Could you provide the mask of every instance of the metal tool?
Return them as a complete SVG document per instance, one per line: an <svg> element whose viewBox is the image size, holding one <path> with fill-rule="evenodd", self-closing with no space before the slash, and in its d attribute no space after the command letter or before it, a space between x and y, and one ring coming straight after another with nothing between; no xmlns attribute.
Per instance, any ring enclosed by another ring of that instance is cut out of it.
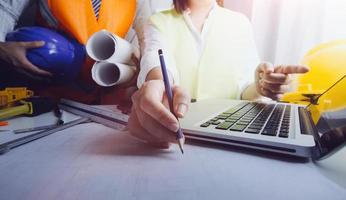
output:
<svg viewBox="0 0 346 200"><path fill-rule="evenodd" d="M19 134L38 131L44 130L53 129L57 127L62 126L57 124L51 124L53 125L37 126L39 127L28 128L13 130L14 135L15 134Z"/></svg>
<svg viewBox="0 0 346 200"><path fill-rule="evenodd" d="M62 99L59 105L58 104L59 110L57 107L54 111L55 116L58 118L57 123L52 125L37 127L26 129L16 130L12 132L19 133L29 132L42 130L42 131L17 139L8 142L0 145L0 154L3 154L14 148L19 146L49 135L54 133L71 127L79 124L88 122L93 121L104 125L111 128L119 130L124 130L127 125L129 116L124 114L118 113L111 111L98 108L88 105L69 100ZM64 110L82 117L82 118L66 123L61 120L62 113L60 109Z"/></svg>
<svg viewBox="0 0 346 200"><path fill-rule="evenodd" d="M18 147L19 146L30 142L41 138L52 134L59 131L66 129L79 124L88 122L91 120L87 118L79 118L79 119L66 123L55 128L50 129L41 131L37 133L31 134L27 136L10 141L6 143L1 144L0 147L0 154L3 154L14 148Z"/></svg>
<svg viewBox="0 0 346 200"><path fill-rule="evenodd" d="M59 105L60 109L64 110L77 115L88 118L93 121L104 125L111 128L119 130L124 130L128 124L128 120L129 116L124 114L118 113L111 111L98 108L88 105L69 100L63 99L62 99Z"/></svg>
<svg viewBox="0 0 346 200"><path fill-rule="evenodd" d="M64 121L62 120L62 116L63 114L58 106L56 106L54 110L54 114L57 119L56 123L51 125L39 126L37 127L27 128L15 130L11 131L15 134L19 134L31 132L45 130L52 129L62 125L63 123L64 125Z"/></svg>

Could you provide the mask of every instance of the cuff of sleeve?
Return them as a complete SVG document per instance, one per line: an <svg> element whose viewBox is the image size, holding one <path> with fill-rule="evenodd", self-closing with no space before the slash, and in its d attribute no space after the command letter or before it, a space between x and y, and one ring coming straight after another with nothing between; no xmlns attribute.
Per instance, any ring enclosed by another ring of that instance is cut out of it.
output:
<svg viewBox="0 0 346 200"><path fill-rule="evenodd" d="M242 100L242 96L245 90L252 84L254 83L250 81L247 82L243 83L244 84L239 84L238 87L239 87L239 91L237 95L237 99L240 100Z"/></svg>
<svg viewBox="0 0 346 200"><path fill-rule="evenodd" d="M0 42L5 42L6 37L6 33L2 32L0 32Z"/></svg>
<svg viewBox="0 0 346 200"><path fill-rule="evenodd" d="M143 85L146 80L147 76L151 70L157 67L161 67L160 62L157 52L158 51L147 51L143 56L141 60L141 68L138 76L137 83L137 87L139 88ZM175 75L174 71L175 67L173 66L169 67L167 69L168 74L171 79L170 82L171 80L172 85L177 84L179 84L179 80L176 76L175 78L176 73Z"/></svg>
<svg viewBox="0 0 346 200"><path fill-rule="evenodd" d="M142 68L138 76L137 83L137 87L140 88L141 88L142 85L146 82L146 78L149 72L153 69L157 67L158 67L160 66L156 66L154 67L146 68L145 70L143 69L142 71ZM175 79L172 71L170 70L172 69L167 69L168 75L169 76L171 85L177 85L178 83Z"/></svg>
<svg viewBox="0 0 346 200"><path fill-rule="evenodd" d="M3 42L5 41L7 33L10 33L8 32L13 31L15 24L15 20L5 12L0 12L0 25L1 23L0 32L0 41Z"/></svg>

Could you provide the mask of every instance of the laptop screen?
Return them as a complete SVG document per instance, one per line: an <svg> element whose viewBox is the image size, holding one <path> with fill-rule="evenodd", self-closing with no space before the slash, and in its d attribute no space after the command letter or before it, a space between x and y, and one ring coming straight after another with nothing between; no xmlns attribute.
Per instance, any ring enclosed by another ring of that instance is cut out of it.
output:
<svg viewBox="0 0 346 200"><path fill-rule="evenodd" d="M321 138L321 142L324 147L328 149L328 151L334 150L339 147L344 146L346 139L346 74L338 81L322 94L317 99L315 104L310 104L308 107Z"/></svg>

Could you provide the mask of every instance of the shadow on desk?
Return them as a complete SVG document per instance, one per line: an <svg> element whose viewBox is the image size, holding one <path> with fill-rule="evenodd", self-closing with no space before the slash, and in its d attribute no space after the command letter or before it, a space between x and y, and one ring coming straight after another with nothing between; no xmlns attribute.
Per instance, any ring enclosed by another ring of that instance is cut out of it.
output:
<svg viewBox="0 0 346 200"><path fill-rule="evenodd" d="M155 157L172 160L176 158L171 154L175 154L180 156L180 152L178 150L177 145L171 145L170 149L162 149L156 148L146 143L140 141L133 137L127 132L118 132L118 131L114 134L108 134L100 135L89 140L88 148L84 153L99 155L110 156L132 156L151 157ZM190 150L188 147L191 145L197 147L207 149L212 149L224 151L228 151L231 153L243 154L261 157L267 159L273 159L293 163L306 163L310 161L310 159L296 157L275 153L267 152L260 150L248 149L246 148L214 143L192 140L187 140L186 147L187 147L186 151Z"/></svg>
<svg viewBox="0 0 346 200"><path fill-rule="evenodd" d="M91 154L109 156L129 156L156 157L165 159L169 159L173 158L169 155L177 153L167 149L162 149L156 148L149 144L142 142L137 139L133 137L127 132L119 131L115 131L115 134L107 134L101 135L97 137L93 137L92 140L89 140L88 148L83 153Z"/></svg>

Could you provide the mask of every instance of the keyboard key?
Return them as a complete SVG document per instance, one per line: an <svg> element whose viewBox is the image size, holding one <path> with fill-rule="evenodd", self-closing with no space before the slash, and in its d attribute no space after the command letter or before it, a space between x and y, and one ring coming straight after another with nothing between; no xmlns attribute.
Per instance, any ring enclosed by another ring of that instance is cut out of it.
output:
<svg viewBox="0 0 346 200"><path fill-rule="evenodd" d="M288 138L289 135L288 132L280 132L279 137L286 138Z"/></svg>
<svg viewBox="0 0 346 200"><path fill-rule="evenodd" d="M230 109L223 113L231 114L235 113L246 106L247 105L249 104L247 103L242 103Z"/></svg>
<svg viewBox="0 0 346 200"><path fill-rule="evenodd" d="M216 129L220 129L225 130L229 129L234 123L228 122L224 122L220 124L216 127Z"/></svg>
<svg viewBox="0 0 346 200"><path fill-rule="evenodd" d="M244 131L247 133L259 134L260 133L260 129L255 129L249 128Z"/></svg>
<svg viewBox="0 0 346 200"><path fill-rule="evenodd" d="M237 122L236 125L246 126L250 123L241 122Z"/></svg>
<svg viewBox="0 0 346 200"><path fill-rule="evenodd" d="M215 121L211 123L214 125L218 125L222 122L218 121Z"/></svg>
<svg viewBox="0 0 346 200"><path fill-rule="evenodd" d="M287 125L283 125L282 124L281 129L289 129L289 126Z"/></svg>
<svg viewBox="0 0 346 200"><path fill-rule="evenodd" d="M216 117L219 119L223 119L223 120L228 118L229 117L231 116L229 115L220 115Z"/></svg>
<svg viewBox="0 0 346 200"><path fill-rule="evenodd" d="M255 126L251 125L247 128L254 129L256 129L261 130L262 128L262 126Z"/></svg>
<svg viewBox="0 0 346 200"><path fill-rule="evenodd" d="M224 121L228 122L232 122L234 123L238 120L231 119L227 119Z"/></svg>
<svg viewBox="0 0 346 200"><path fill-rule="evenodd" d="M264 130L263 130L261 134L263 135L272 136L276 136L277 131L275 130L270 130L266 129Z"/></svg>
<svg viewBox="0 0 346 200"><path fill-rule="evenodd" d="M231 131L236 131L241 132L247 127L243 125L235 125L230 128Z"/></svg>
<svg viewBox="0 0 346 200"><path fill-rule="evenodd" d="M236 117L232 116L226 119L238 121L240 118L241 117Z"/></svg>
<svg viewBox="0 0 346 200"><path fill-rule="evenodd" d="M209 125L211 124L207 122L201 125L199 126L201 127L205 127L203 128L208 127L211 126Z"/></svg>

